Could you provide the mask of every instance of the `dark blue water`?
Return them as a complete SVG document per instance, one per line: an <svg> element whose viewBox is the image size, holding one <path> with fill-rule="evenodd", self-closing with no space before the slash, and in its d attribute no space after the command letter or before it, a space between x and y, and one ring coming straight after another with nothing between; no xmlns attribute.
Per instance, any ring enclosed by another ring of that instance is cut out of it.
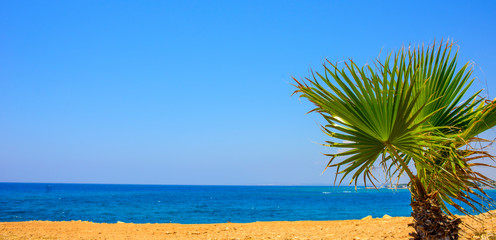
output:
<svg viewBox="0 0 496 240"><path fill-rule="evenodd" d="M135 185L77 184L38 184L16 183L0 183L0 221L15 221L44 220L59 221L78 220L113 223L118 221L140 223L215 223L228 222L283 221L308 220L336 220L359 219L369 215L380 218L385 214L393 216L409 216L411 211L410 204L410 194L408 190L370 189L347 187L283 186L191 186ZM496 191L487 191L495 198Z"/></svg>

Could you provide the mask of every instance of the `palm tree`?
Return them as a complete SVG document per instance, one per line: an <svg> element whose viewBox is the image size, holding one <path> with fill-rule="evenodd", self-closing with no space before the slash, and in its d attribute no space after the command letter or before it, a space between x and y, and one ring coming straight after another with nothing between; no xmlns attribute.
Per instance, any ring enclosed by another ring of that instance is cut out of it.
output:
<svg viewBox="0 0 496 240"><path fill-rule="evenodd" d="M397 52L389 54L384 61L376 61L374 66L359 67L352 61L345 62L345 67L341 68L329 61L325 64L323 73L313 72L311 77L301 81L295 80L296 93L312 102L317 107L310 111L319 113L326 121L321 130L333 139L326 141L325 146L346 149L335 154L325 154L331 158L326 167L337 167L337 174L341 174L340 183L349 175L356 186L361 178L365 184L377 182L372 170L375 166L382 166L385 172L386 181L398 180L404 174L408 175L414 228L413 239L458 239L460 220L448 210L447 205L451 205L464 213L471 214L457 203L461 202L477 211L487 210L482 202L487 196L481 186L490 186L491 180L472 168L476 166L489 166L476 160L493 157L478 145L487 141L476 136L496 125L496 102L487 100L479 96L480 91L465 98L473 81L471 77L472 71L467 63L457 70L457 51L452 55L453 44L448 43L437 46L404 48Z"/></svg>

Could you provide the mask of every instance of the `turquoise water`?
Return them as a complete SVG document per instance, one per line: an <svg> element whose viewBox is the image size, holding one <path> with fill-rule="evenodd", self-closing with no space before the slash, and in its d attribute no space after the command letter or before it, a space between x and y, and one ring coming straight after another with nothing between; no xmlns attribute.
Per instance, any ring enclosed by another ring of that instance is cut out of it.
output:
<svg viewBox="0 0 496 240"><path fill-rule="evenodd" d="M140 223L203 223L275 221L316 220L336 220L359 219L369 215L380 218L385 214L393 216L409 216L411 211L410 204L410 193L404 189L393 190L385 189L378 190L348 187L310 186L181 186L159 185L117 185L95 184L52 184L0 183L0 221L13 221L46 220L57 221L80 220L98 222L114 223L118 221ZM488 191L492 198L496 197L496 191Z"/></svg>

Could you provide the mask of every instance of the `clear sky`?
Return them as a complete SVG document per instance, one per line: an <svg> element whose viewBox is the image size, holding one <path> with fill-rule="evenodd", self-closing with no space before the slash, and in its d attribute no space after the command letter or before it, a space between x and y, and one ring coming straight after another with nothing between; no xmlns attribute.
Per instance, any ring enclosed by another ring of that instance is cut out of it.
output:
<svg viewBox="0 0 496 240"><path fill-rule="evenodd" d="M0 2L0 182L185 184L332 184L333 172L321 173L328 160L321 154L330 151L319 145L326 139L318 127L320 120L317 114L304 115L312 106L292 95L291 76L299 78L309 75L309 69L319 70L325 58L336 61L352 58L362 65L375 59L380 53L399 49L402 45L426 43L448 38L457 42L460 48L460 63L475 62L476 88L488 88L490 98L496 97L496 5L494 1L87 1L15 1Z"/></svg>

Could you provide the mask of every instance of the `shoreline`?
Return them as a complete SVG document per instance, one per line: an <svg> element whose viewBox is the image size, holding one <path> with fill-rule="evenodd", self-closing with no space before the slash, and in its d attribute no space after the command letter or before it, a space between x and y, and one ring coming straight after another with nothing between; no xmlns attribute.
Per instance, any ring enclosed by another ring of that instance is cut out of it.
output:
<svg viewBox="0 0 496 240"><path fill-rule="evenodd" d="M393 217L373 218L369 216L360 220L314 221L286 221L239 223L182 224L176 223L146 223L142 224L128 223L96 223L84 221L64 221L58 222L48 221L0 222L0 239L208 239L212 240L233 239L329 239L409 239L408 233L412 232L413 228L406 226L413 221L411 217ZM469 231L466 226L461 226L465 233L464 238L470 239L485 232L487 236L496 236L496 210L476 216L483 221L477 222L468 216L460 216L464 223L470 223L478 232Z"/></svg>

